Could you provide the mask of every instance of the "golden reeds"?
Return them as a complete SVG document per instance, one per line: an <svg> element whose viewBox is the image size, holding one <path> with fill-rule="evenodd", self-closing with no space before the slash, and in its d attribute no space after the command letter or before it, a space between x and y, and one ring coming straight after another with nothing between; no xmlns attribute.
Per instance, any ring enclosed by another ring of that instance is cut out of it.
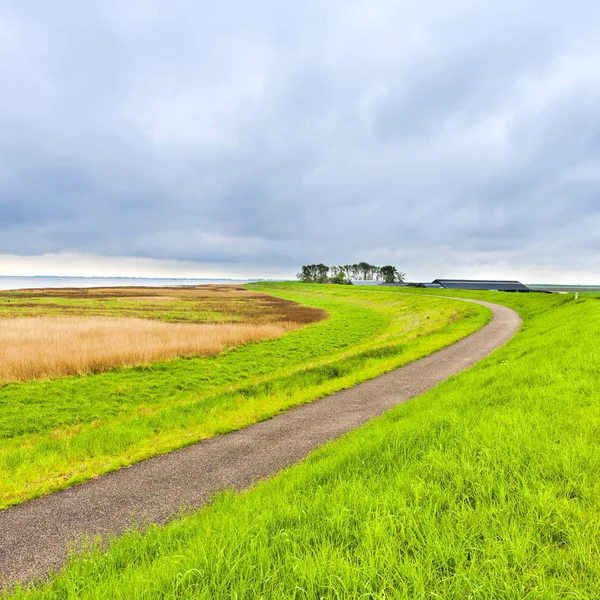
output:
<svg viewBox="0 0 600 600"><path fill-rule="evenodd" d="M300 326L296 323L284 322L260 324L242 323L174 324L142 319L97 317L26 317L11 319L0 319L0 381L4 382L100 372L118 366L130 366L181 357L214 355L231 346L277 337Z"/></svg>

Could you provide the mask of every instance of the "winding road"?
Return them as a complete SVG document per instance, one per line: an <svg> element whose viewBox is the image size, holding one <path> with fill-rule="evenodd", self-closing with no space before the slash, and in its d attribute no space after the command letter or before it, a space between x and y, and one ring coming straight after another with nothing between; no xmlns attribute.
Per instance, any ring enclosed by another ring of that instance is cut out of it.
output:
<svg viewBox="0 0 600 600"><path fill-rule="evenodd" d="M0 585L42 577L51 569L59 569L67 560L67 548L87 537L121 533L132 525L134 520L138 523L164 523L181 511L199 507L218 491L229 488L245 489L303 459L314 449L379 416L393 407L420 395L449 377L471 367L513 337L520 328L521 320L515 311L500 305L468 300L491 308L493 319L479 331L448 347L422 359L354 387L290 410L269 420L134 465L68 489L0 512Z"/></svg>

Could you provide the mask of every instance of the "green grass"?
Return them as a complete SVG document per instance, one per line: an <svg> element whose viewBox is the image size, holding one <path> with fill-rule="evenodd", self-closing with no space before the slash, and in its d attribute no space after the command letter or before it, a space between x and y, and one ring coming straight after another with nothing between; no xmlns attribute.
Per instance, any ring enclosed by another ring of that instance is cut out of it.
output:
<svg viewBox="0 0 600 600"><path fill-rule="evenodd" d="M123 368L96 375L0 385L0 508L39 496L155 455L266 419L288 408L350 386L437 350L478 329L488 318L488 311L469 304L431 298L424 299L390 293L370 293L343 287L266 285L252 287L288 300L295 300L328 311L329 318L291 333L279 339L238 347L213 357L176 360L131 368Z"/></svg>
<svg viewBox="0 0 600 600"><path fill-rule="evenodd" d="M495 301L516 308L524 318L524 328L511 342L469 371L451 379L426 394L311 454L308 460L243 494L224 493L201 512L144 534L133 532L114 542L108 554L97 550L74 560L50 585L14 595L20 598L317 598L596 599L600 597L600 386L600 304L597 299L560 296L463 293L467 296ZM410 293L397 291L398 297L415 297Z"/></svg>

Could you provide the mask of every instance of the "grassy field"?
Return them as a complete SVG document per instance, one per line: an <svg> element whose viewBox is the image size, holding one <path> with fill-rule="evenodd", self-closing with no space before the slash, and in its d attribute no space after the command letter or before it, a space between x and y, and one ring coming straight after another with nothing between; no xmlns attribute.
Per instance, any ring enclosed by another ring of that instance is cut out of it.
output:
<svg viewBox="0 0 600 600"><path fill-rule="evenodd" d="M326 310L327 319L309 324L278 339L233 348L215 356L182 359L118 369L94 375L4 384L0 388L0 508L72 485L99 474L265 419L289 408L362 381L437 350L478 329L489 317L489 312L481 307L448 300L399 296L393 292L373 293L347 287L329 286L265 285L252 287L253 294L287 320L312 318ZM69 311L78 311L77 302L144 303L148 290L133 300L97 298L69 299ZM37 303L19 295L11 316L24 317L29 309L44 313ZM38 291L40 303L55 316L63 315L59 300ZM212 303L209 313L240 315L257 312L253 309L244 309L238 300L234 311ZM161 314L161 320L173 321L173 315ZM96 304L86 315L101 310ZM161 299L167 291L156 291ZM129 314L120 307L118 315ZM37 304L34 308L22 304Z"/></svg>
<svg viewBox="0 0 600 600"><path fill-rule="evenodd" d="M27 598L317 598L596 599L600 597L600 356L600 304L597 298L534 294L466 293L462 295L495 301L517 309L524 319L523 329L511 342L469 371L455 377L421 397L312 454L308 460L241 495L224 493L202 512L145 534L133 533L114 542L108 554L96 551L74 561L50 586L14 595ZM418 293L397 290L396 294L404 299Z"/></svg>

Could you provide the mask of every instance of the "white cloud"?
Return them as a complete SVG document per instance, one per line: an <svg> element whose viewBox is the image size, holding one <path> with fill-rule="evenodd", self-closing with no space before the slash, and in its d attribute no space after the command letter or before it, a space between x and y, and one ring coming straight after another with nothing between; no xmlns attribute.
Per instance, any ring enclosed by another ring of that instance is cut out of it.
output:
<svg viewBox="0 0 600 600"><path fill-rule="evenodd" d="M293 275L302 262L393 261L412 278L513 274L527 280L573 276L600 279L600 267L596 267L599 198L600 120L596 109L600 97L600 5L589 0L575 0L568 7L557 1L515 0L493 5L485 1L429 2L378 0L297 3L197 2L92 2L22 0L7 2L0 10L0 76L5 84L0 101L0 253L12 256L4 265L63 269L60 256L78 255L77 268L129 268L134 275L154 269L220 269L223 275L248 268L255 274Z"/></svg>

